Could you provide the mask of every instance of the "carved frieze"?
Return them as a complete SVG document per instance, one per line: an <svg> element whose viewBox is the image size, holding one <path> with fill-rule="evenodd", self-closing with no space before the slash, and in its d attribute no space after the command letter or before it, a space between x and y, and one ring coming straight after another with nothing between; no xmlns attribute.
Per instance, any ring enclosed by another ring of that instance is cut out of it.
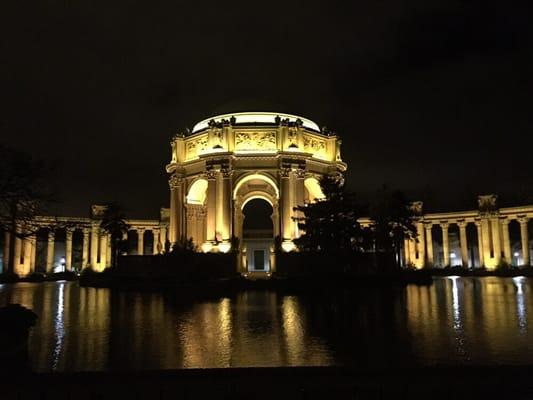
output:
<svg viewBox="0 0 533 400"><path fill-rule="evenodd" d="M304 146L304 151L320 157L321 157L325 156L326 152L326 144L324 140L308 136L304 136L303 140Z"/></svg>
<svg viewBox="0 0 533 400"><path fill-rule="evenodd" d="M235 149L238 151L271 151L277 149L276 132L236 132L235 139Z"/></svg>
<svg viewBox="0 0 533 400"><path fill-rule="evenodd" d="M190 160L198 158L199 154L207 149L208 145L208 136L203 136L196 139L187 141L186 144L186 160Z"/></svg>

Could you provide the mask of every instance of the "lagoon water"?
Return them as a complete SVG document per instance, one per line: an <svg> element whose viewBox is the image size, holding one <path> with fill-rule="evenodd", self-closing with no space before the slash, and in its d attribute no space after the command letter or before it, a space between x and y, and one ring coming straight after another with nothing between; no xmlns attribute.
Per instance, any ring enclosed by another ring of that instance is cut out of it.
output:
<svg viewBox="0 0 533 400"><path fill-rule="evenodd" d="M436 277L432 286L410 285L404 288L376 289L359 289L354 292L290 294L271 291L247 291L228 297L186 304L170 294L118 292L107 289L80 288L76 282L0 284L0 305L19 303L34 310L40 317L31 334L29 346L32 369L39 371L151 370L156 369L260 366L302 366L353 365L361 367L377 367L423 365L474 365L533 364L533 278L474 278Z"/></svg>

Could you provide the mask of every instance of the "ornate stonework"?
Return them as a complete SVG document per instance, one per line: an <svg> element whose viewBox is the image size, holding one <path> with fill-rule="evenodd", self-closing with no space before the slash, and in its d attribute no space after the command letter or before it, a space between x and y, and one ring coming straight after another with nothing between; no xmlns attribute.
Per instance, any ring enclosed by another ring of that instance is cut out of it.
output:
<svg viewBox="0 0 533 400"><path fill-rule="evenodd" d="M183 178L177 177L176 175L172 175L169 179L169 186L171 190L174 189L178 188L183 182Z"/></svg>
<svg viewBox="0 0 533 400"><path fill-rule="evenodd" d="M324 140L315 138L308 136L304 136L303 139L304 147L304 151L315 155L320 158L326 157L326 144Z"/></svg>
<svg viewBox="0 0 533 400"><path fill-rule="evenodd" d="M207 150L208 146L208 139L207 134L196 139L186 141L186 154L185 156L186 160L192 160L198 158L201 153Z"/></svg>
<svg viewBox="0 0 533 400"><path fill-rule="evenodd" d="M273 151L277 150L276 132L236 132L235 137L235 151Z"/></svg>

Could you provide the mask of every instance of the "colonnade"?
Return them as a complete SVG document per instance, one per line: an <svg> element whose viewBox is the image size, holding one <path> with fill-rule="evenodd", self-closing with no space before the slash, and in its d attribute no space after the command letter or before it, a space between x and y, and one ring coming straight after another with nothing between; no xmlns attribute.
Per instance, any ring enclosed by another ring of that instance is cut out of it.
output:
<svg viewBox="0 0 533 400"><path fill-rule="evenodd" d="M102 271L111 264L111 242L109 234L102 232L97 221L78 228L69 227L65 228L64 254L59 265L63 267L65 271L73 271L73 237L76 231L82 233L81 247L81 269L89 267L97 271ZM36 271L37 251L37 235L33 234L23 238L15 237L14 256L15 263L13 271L22 277ZM129 230L137 233L137 255L144 255L144 235L146 231L152 231L154 240L151 254L160 254L164 252L168 229L166 224L148 220L147 226L134 226ZM58 272L56 268L56 230L48 229L45 251L45 262L43 266L43 272L49 273ZM4 272L9 260L11 235L5 231L4 236L3 258ZM123 239L127 239L127 233Z"/></svg>
<svg viewBox="0 0 533 400"><path fill-rule="evenodd" d="M488 212L483 210L460 212L419 215L416 220L417 235L416 239L405 240L404 247L404 262L418 268L426 266L435 266L436 260L436 254L434 248L433 227L437 226L441 231L443 260L441 266L448 266L452 264L451 256L455 254L450 251L450 226L457 225L459 232L460 264L465 267L469 265L469 247L477 247L477 257L480 265L492 270L502 263L512 265L513 255L509 230L509 224L513 221L517 221L520 226L520 264L529 266L531 262L530 256L528 224L529 219L533 217L533 206L496 209L494 203L492 209ZM467 227L470 223L476 225L476 243L468 243ZM480 204L490 196L480 196ZM493 204L496 198L492 198Z"/></svg>

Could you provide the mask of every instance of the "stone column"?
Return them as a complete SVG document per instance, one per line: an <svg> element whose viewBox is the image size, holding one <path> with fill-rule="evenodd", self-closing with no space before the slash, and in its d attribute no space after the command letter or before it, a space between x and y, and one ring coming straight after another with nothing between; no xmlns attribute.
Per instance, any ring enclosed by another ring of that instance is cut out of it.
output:
<svg viewBox="0 0 533 400"><path fill-rule="evenodd" d="M294 171L295 183L295 195L294 202L292 207L295 207L304 205L304 195L305 189L304 191L305 170L300 168ZM295 238L299 238L301 234L298 227L298 222L294 220ZM294 212L295 217L301 217L303 213L299 212Z"/></svg>
<svg viewBox="0 0 533 400"><path fill-rule="evenodd" d="M165 250L165 246L167 239L167 228L165 225L161 225L160 230L160 235L159 240L161 244L161 252L162 254Z"/></svg>
<svg viewBox="0 0 533 400"><path fill-rule="evenodd" d="M66 232L65 251L65 266L67 271L71 271L72 269L72 249L73 233L73 229L71 228L66 228Z"/></svg>
<svg viewBox="0 0 533 400"><path fill-rule="evenodd" d="M10 250L11 235L7 230L4 234L4 241L3 262L3 268L2 272L5 273L7 272L9 262Z"/></svg>
<svg viewBox="0 0 533 400"><path fill-rule="evenodd" d="M89 229L85 228L83 228L83 234L82 255L82 269L86 268L88 264L89 246Z"/></svg>
<svg viewBox="0 0 533 400"><path fill-rule="evenodd" d="M225 242L230 243L232 234L231 225L232 202L231 201L232 196L231 189L231 178L233 171L230 169L223 169L220 174L221 192L221 226L217 227L217 231L221 233L221 239Z"/></svg>
<svg viewBox="0 0 533 400"><path fill-rule="evenodd" d="M503 239L503 247L504 259L507 264L511 265L512 263L512 254L510 238L509 231L509 225L510 221L507 219L501 219L500 222Z"/></svg>
<svg viewBox="0 0 533 400"><path fill-rule="evenodd" d="M92 269L97 270L98 266L99 241L99 229L97 224L92 224L91 228L91 232L90 255L90 259L91 257L90 264Z"/></svg>
<svg viewBox="0 0 533 400"><path fill-rule="evenodd" d="M214 170L208 170L207 173L208 184L207 195L207 224L206 241L211 243L215 242L216 238L216 223L217 183L217 179L218 172Z"/></svg>
<svg viewBox="0 0 533 400"><path fill-rule="evenodd" d="M105 233L101 232L99 238L100 247L99 248L99 265L98 269L99 271L103 271L104 270L106 266L107 250L107 237Z"/></svg>
<svg viewBox="0 0 533 400"><path fill-rule="evenodd" d="M31 264L32 246L32 242L31 237L27 236L23 241L23 255L24 261L22 265L23 265L22 274L25 275L29 274L31 269Z"/></svg>
<svg viewBox="0 0 533 400"><path fill-rule="evenodd" d="M411 255L410 250L409 240L408 239L404 239L404 263L403 265L404 267L411 263L412 260L410 258Z"/></svg>
<svg viewBox="0 0 533 400"><path fill-rule="evenodd" d="M484 244L483 246L484 240L483 242L482 226L481 221L475 221L476 229L477 229L478 249L478 253L479 257L480 267L484 267Z"/></svg>
<svg viewBox="0 0 533 400"><path fill-rule="evenodd" d="M423 268L425 264L425 233L424 226L423 222L418 222L417 225L417 238L418 242L415 241L415 245L417 249L417 256L418 254L416 266L419 268Z"/></svg>
<svg viewBox="0 0 533 400"><path fill-rule="evenodd" d="M46 270L47 273L53 273L54 271L54 259L55 253L54 255L55 245L55 232L53 231L49 231L48 235L47 248Z"/></svg>
<svg viewBox="0 0 533 400"><path fill-rule="evenodd" d="M280 231L279 212L279 204L277 199L274 200L273 211L271 217L273 225L273 233L274 237L276 237L280 235Z"/></svg>
<svg viewBox="0 0 533 400"><path fill-rule="evenodd" d="M281 192L280 194L282 202L282 208L281 212L282 218L282 242L292 242L293 236L293 222L291 218L292 216L292 206L290 184L291 183L290 176L290 168L280 168L281 186Z"/></svg>
<svg viewBox="0 0 533 400"><path fill-rule="evenodd" d="M184 233L183 230L183 204L184 206L183 197L183 179L173 174L169 180L170 192L171 192L170 201L170 218L169 241L173 244L180 240Z"/></svg>
<svg viewBox="0 0 533 400"><path fill-rule="evenodd" d="M186 235L187 239L192 237L195 244L200 245L198 244L202 244L198 242L196 232L197 228L197 224L195 224L195 212L194 205L192 204L185 204L186 213L186 227L187 231Z"/></svg>
<svg viewBox="0 0 533 400"><path fill-rule="evenodd" d="M19 270L21 262L21 256L23 249L23 244L22 239L18 238L20 237L15 236L15 248L14 261L13 270L16 274L17 273L21 272Z"/></svg>
<svg viewBox="0 0 533 400"><path fill-rule="evenodd" d="M464 221L458 222L458 223L460 234L460 244L461 254L462 266L467 269L469 260L468 255L468 248L466 231L467 223Z"/></svg>
<svg viewBox="0 0 533 400"><path fill-rule="evenodd" d="M29 272L35 272L36 262L37 239L36 234L35 233L34 235L32 235L30 239L31 245L31 252L29 266Z"/></svg>
<svg viewBox="0 0 533 400"><path fill-rule="evenodd" d="M234 235L240 239L240 246L242 246L243 236L243 220L244 216L242 210L242 196L238 195L234 202L234 225L233 227L234 231Z"/></svg>
<svg viewBox="0 0 533 400"><path fill-rule="evenodd" d="M426 247L427 263L432 267L434 263L433 241L432 240L432 224L430 223L425 224Z"/></svg>
<svg viewBox="0 0 533 400"><path fill-rule="evenodd" d="M520 217L518 220L520 224L521 239L522 253L523 265L530 266L529 240L528 233L528 218L524 217Z"/></svg>
<svg viewBox="0 0 533 400"><path fill-rule="evenodd" d="M483 248L483 258L485 267L489 268L493 266L492 257L491 253L493 253L493 248L492 235L490 227L490 222L488 218L482 217L480 221L481 225L481 233Z"/></svg>
<svg viewBox="0 0 533 400"><path fill-rule="evenodd" d="M106 235L106 264L104 265L109 266L111 266L112 260L112 252L111 243L112 239L110 234L108 232Z"/></svg>
<svg viewBox="0 0 533 400"><path fill-rule="evenodd" d="M450 257L449 244L449 224L447 223L441 223L440 225L442 230L443 244L444 266L449 266L450 264L449 255Z"/></svg>
<svg viewBox="0 0 533 400"><path fill-rule="evenodd" d="M143 228L137 228L138 243L137 244L137 255L144 255L144 235L145 229Z"/></svg>
<svg viewBox="0 0 533 400"><path fill-rule="evenodd" d="M417 262L416 253L416 243L415 239L409 239L408 241L409 257L410 263L414 266L416 266L416 260Z"/></svg>
<svg viewBox="0 0 533 400"><path fill-rule="evenodd" d="M160 254L160 250L161 246L159 242L160 232L158 228L154 228L152 229L153 243L152 254L155 255Z"/></svg>
<svg viewBox="0 0 533 400"><path fill-rule="evenodd" d="M502 253L500 233L500 225L498 217L495 217L491 219L491 224L493 241L494 255L494 266L496 266L500 263L502 256L501 258Z"/></svg>

